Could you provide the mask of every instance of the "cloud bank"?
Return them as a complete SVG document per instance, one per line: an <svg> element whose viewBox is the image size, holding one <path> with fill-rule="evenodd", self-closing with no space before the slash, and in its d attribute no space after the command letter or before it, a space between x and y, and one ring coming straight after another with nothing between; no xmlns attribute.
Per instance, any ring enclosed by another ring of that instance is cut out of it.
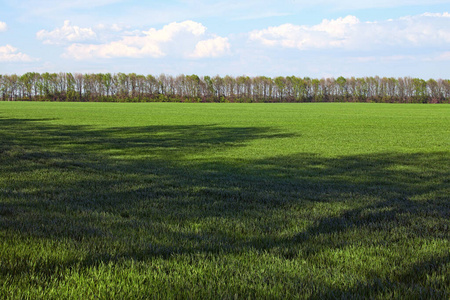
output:
<svg viewBox="0 0 450 300"><path fill-rule="evenodd" d="M61 28L57 28L52 31L41 30L37 32L36 36L39 40L43 40L43 44L61 44L69 42L76 42L88 40L95 40L97 37L96 33L90 28L81 28L77 26L71 26L70 21L66 20Z"/></svg>
<svg viewBox="0 0 450 300"><path fill-rule="evenodd" d="M196 58L213 57L217 57L222 56L230 52L230 44L228 38L220 37L216 37L211 39L199 41L196 45L195 49L191 56L191 57Z"/></svg>
<svg viewBox="0 0 450 300"><path fill-rule="evenodd" d="M362 22L356 17L351 15L333 20L324 20L319 24L311 26L288 24L252 31L249 35L250 40L258 42L263 45L271 47L294 48L299 50L340 48L348 50L365 50L387 47L423 47L448 45L450 41L450 13L426 13L421 15L403 17L398 19L373 22Z"/></svg>
<svg viewBox="0 0 450 300"><path fill-rule="evenodd" d="M188 20L183 22L174 22L164 26L160 29L151 28L146 31L123 32L118 40L97 44L91 44L75 43L67 47L63 56L66 58L73 58L79 60L98 58L111 58L120 57L135 58L150 57L154 58L163 57L167 55L178 56L187 58L217 57L227 54L230 48L230 44L227 38L219 37L208 38L206 31L206 27L200 23Z"/></svg>

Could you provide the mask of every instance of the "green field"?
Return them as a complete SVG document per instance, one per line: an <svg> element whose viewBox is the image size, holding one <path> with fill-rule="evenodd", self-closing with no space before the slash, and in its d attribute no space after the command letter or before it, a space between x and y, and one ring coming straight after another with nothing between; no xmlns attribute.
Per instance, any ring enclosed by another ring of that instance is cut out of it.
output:
<svg viewBox="0 0 450 300"><path fill-rule="evenodd" d="M134 104L0 102L0 298L23 299L150 298L371 298L450 298L450 105L362 104L180 104L158 103Z"/></svg>

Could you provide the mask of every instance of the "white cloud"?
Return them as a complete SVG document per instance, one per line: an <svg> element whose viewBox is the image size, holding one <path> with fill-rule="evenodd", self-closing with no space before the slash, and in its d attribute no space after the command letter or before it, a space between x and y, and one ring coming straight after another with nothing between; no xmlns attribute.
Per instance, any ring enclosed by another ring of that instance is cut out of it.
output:
<svg viewBox="0 0 450 300"><path fill-rule="evenodd" d="M199 23L189 20L180 23L174 22L164 26L162 29L151 28L147 31L123 33L119 40L100 44L85 44L77 43L67 47L66 51L63 56L67 58L74 58L78 60L97 58L129 57L133 58L146 57L161 57L169 54L180 55L186 57L215 57L226 53L230 47L227 38L216 37L212 39L201 40L206 36L206 27Z"/></svg>
<svg viewBox="0 0 450 300"><path fill-rule="evenodd" d="M81 28L77 26L71 26L70 21L66 20L61 28L57 28L52 31L40 30L36 35L37 38L43 41L44 44L62 44L68 42L76 42L96 39L97 37L96 33L90 28Z"/></svg>
<svg viewBox="0 0 450 300"><path fill-rule="evenodd" d="M202 24L192 21L188 20L180 23L174 22L164 26L161 30L157 30L154 28L152 28L148 31L143 31L149 40L152 40L160 42L164 42L172 40L176 34L181 33L188 33L197 36L203 35L207 29Z"/></svg>
<svg viewBox="0 0 450 300"><path fill-rule="evenodd" d="M428 13L428 12L423 14L420 16L433 17L439 17L450 18L450 13L446 12L442 13Z"/></svg>
<svg viewBox="0 0 450 300"><path fill-rule="evenodd" d="M160 57L165 55L158 46L159 45L149 43L141 47L136 47L133 42L134 38L126 37L120 41L97 45L91 44L74 44L68 47L63 55L66 58L74 58L78 60L97 58L131 57L135 58L147 56L156 57Z"/></svg>
<svg viewBox="0 0 450 300"><path fill-rule="evenodd" d="M211 39L199 41L196 46L194 51L191 56L195 58L212 57L218 57L229 53L230 49L230 44L227 38L221 37L217 37Z"/></svg>
<svg viewBox="0 0 450 300"><path fill-rule="evenodd" d="M5 45L7 46L0 46L0 62L29 62L34 61L34 59L27 55L18 51L18 49L10 45Z"/></svg>
<svg viewBox="0 0 450 300"><path fill-rule="evenodd" d="M450 20L448 12L441 14L426 14L415 16L409 16L394 20L389 20L377 22L362 22L357 18L353 16L349 16L332 20L324 20L318 25L310 26L286 24L261 30L256 30L250 33L249 38L254 41L257 41L267 46L280 46L286 48L296 48L300 50L331 48L340 48L351 50L372 49L377 47L396 46L400 46L409 47L414 46L419 47L443 45L448 45L450 42Z"/></svg>
<svg viewBox="0 0 450 300"><path fill-rule="evenodd" d="M8 30L7 29L7 24L4 22L0 21L0 32Z"/></svg>
<svg viewBox="0 0 450 300"><path fill-rule="evenodd" d="M347 17L334 20L323 20L320 24L313 26L305 26L301 25L285 24L275 27L270 27L267 29L257 30L250 33L250 39L261 42L263 44L269 46L281 46L287 48L297 48L301 50L316 48L320 48L339 47L344 46L347 41L347 35L353 31L356 25L361 22L354 16L347 16Z"/></svg>

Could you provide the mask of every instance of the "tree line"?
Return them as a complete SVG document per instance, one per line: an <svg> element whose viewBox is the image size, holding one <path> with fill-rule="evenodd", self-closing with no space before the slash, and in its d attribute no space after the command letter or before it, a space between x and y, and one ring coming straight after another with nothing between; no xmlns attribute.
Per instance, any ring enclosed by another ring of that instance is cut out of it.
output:
<svg viewBox="0 0 450 300"><path fill-rule="evenodd" d="M119 73L115 74L107 73L87 74L73 73L36 73L31 72L21 75L0 75L0 100L7 101L78 101L101 102L364 102L397 103L450 103L450 80L438 79L430 79L426 81L419 78L404 77L398 78L376 77L346 78L342 77L317 79L306 77L302 78L293 76L271 78L264 76L251 77L247 76L212 76L182 75L174 76L162 74L158 76Z"/></svg>

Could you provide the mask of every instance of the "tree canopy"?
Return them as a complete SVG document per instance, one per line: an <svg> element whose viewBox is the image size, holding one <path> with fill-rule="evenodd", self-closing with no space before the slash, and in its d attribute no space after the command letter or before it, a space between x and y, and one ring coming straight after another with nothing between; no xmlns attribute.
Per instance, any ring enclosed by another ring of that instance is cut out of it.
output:
<svg viewBox="0 0 450 300"><path fill-rule="evenodd" d="M40 73L29 72L20 76L16 75L0 75L0 100L7 101L99 101L122 102L148 102L161 101L184 102L377 102L400 103L450 103L450 80L440 79L430 79L426 81L422 79L409 77L393 78L379 77L345 78L341 76L337 78L316 78L289 76L272 78L264 76L251 77L247 76L214 76L182 75L174 76L163 74L156 76L119 73L115 74L108 73L104 74Z"/></svg>

